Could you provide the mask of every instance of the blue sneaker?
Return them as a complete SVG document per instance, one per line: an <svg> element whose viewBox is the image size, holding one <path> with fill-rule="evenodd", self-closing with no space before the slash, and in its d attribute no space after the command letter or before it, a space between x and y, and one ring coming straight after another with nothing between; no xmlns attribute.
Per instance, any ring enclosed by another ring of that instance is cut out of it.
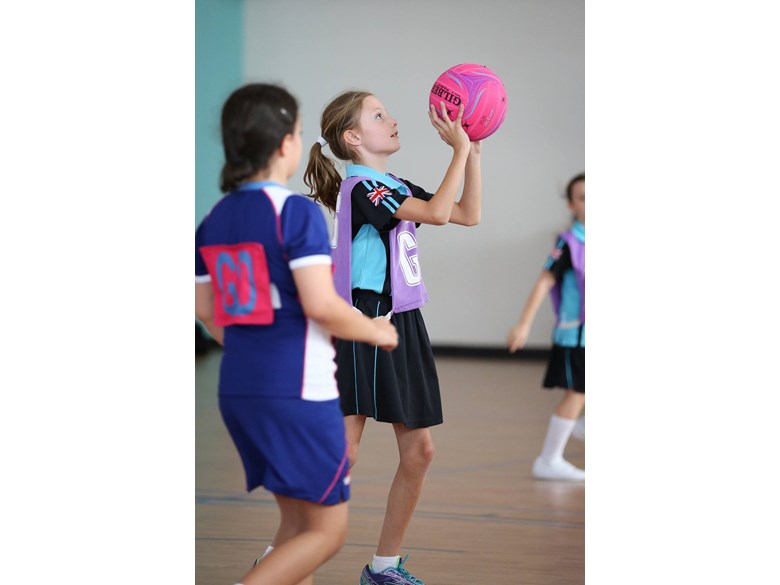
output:
<svg viewBox="0 0 780 585"><path fill-rule="evenodd" d="M366 565L361 574L360 585L424 585L424 583L409 573L403 566L409 556L408 553L403 560L399 560L397 567L390 567L378 573L372 571L370 565Z"/></svg>

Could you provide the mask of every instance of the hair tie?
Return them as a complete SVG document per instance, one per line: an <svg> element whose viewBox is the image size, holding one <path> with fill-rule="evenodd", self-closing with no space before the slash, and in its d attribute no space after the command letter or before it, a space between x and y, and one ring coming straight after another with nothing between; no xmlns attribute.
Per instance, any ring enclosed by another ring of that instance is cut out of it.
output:
<svg viewBox="0 0 780 585"><path fill-rule="evenodd" d="M316 141L318 143L323 147L327 145L327 141L321 136L319 136Z"/></svg>

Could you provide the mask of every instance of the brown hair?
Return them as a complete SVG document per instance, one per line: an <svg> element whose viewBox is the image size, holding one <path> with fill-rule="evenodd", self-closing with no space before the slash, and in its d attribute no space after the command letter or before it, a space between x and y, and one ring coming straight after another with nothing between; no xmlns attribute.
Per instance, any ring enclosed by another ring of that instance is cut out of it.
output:
<svg viewBox="0 0 780 585"><path fill-rule="evenodd" d="M585 172L577 175L572 178L567 185L566 190L566 196L568 201L572 203L573 191L573 186L577 183L581 181L585 181Z"/></svg>
<svg viewBox="0 0 780 585"><path fill-rule="evenodd" d="M328 104L322 113L320 127L322 136L327 142L332 152L338 160L347 161L352 159L352 153L343 140L344 131L358 127L364 99L372 94L370 92L354 90L341 93ZM304 175L304 182L310 189L309 196L325 205L330 211L335 211L339 188L342 180L334 161L323 154L321 145L316 141L311 149L308 163Z"/></svg>
<svg viewBox="0 0 780 585"><path fill-rule="evenodd" d="M273 153L281 144L285 136L294 132L295 123L298 116L298 104L294 97L283 88L270 84L255 83L246 85L234 91L224 104L221 115L221 131L225 162L220 173L220 189L224 194L235 190L244 182L259 171L266 168Z"/></svg>

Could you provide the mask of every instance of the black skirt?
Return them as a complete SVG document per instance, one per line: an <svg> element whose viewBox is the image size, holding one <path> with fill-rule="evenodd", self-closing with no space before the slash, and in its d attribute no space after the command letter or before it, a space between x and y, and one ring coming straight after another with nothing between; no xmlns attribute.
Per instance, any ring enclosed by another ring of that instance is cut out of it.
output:
<svg viewBox="0 0 780 585"><path fill-rule="evenodd" d="M566 347L558 345L553 345L551 354L543 384L544 388L558 388L574 390L585 394L585 347Z"/></svg>
<svg viewBox="0 0 780 585"><path fill-rule="evenodd" d="M352 341L336 340L336 377L341 398L341 408L345 416L358 414L373 418L379 422L402 423L409 428L423 428L441 424L443 420L439 383L430 342L421 312L417 309L392 315L391 321L399 333L399 345L394 351L388 352L367 344ZM353 305L364 314L373 317L385 315L390 312L392 305L391 297L368 291L353 290Z"/></svg>

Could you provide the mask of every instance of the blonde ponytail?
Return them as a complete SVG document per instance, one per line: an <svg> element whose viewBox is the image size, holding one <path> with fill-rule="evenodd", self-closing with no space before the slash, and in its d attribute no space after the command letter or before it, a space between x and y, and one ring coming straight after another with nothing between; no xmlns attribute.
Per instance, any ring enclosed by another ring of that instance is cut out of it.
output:
<svg viewBox="0 0 780 585"><path fill-rule="evenodd" d="M350 161L352 155L343 141L344 132L358 127L364 99L372 94L365 91L346 91L334 98L324 109L321 119L321 136L327 143L335 157L342 161ZM342 179L335 162L322 152L323 146L319 138L311 148L308 162L304 175L304 182L310 189L309 196L325 205L331 212L335 210L339 189Z"/></svg>

